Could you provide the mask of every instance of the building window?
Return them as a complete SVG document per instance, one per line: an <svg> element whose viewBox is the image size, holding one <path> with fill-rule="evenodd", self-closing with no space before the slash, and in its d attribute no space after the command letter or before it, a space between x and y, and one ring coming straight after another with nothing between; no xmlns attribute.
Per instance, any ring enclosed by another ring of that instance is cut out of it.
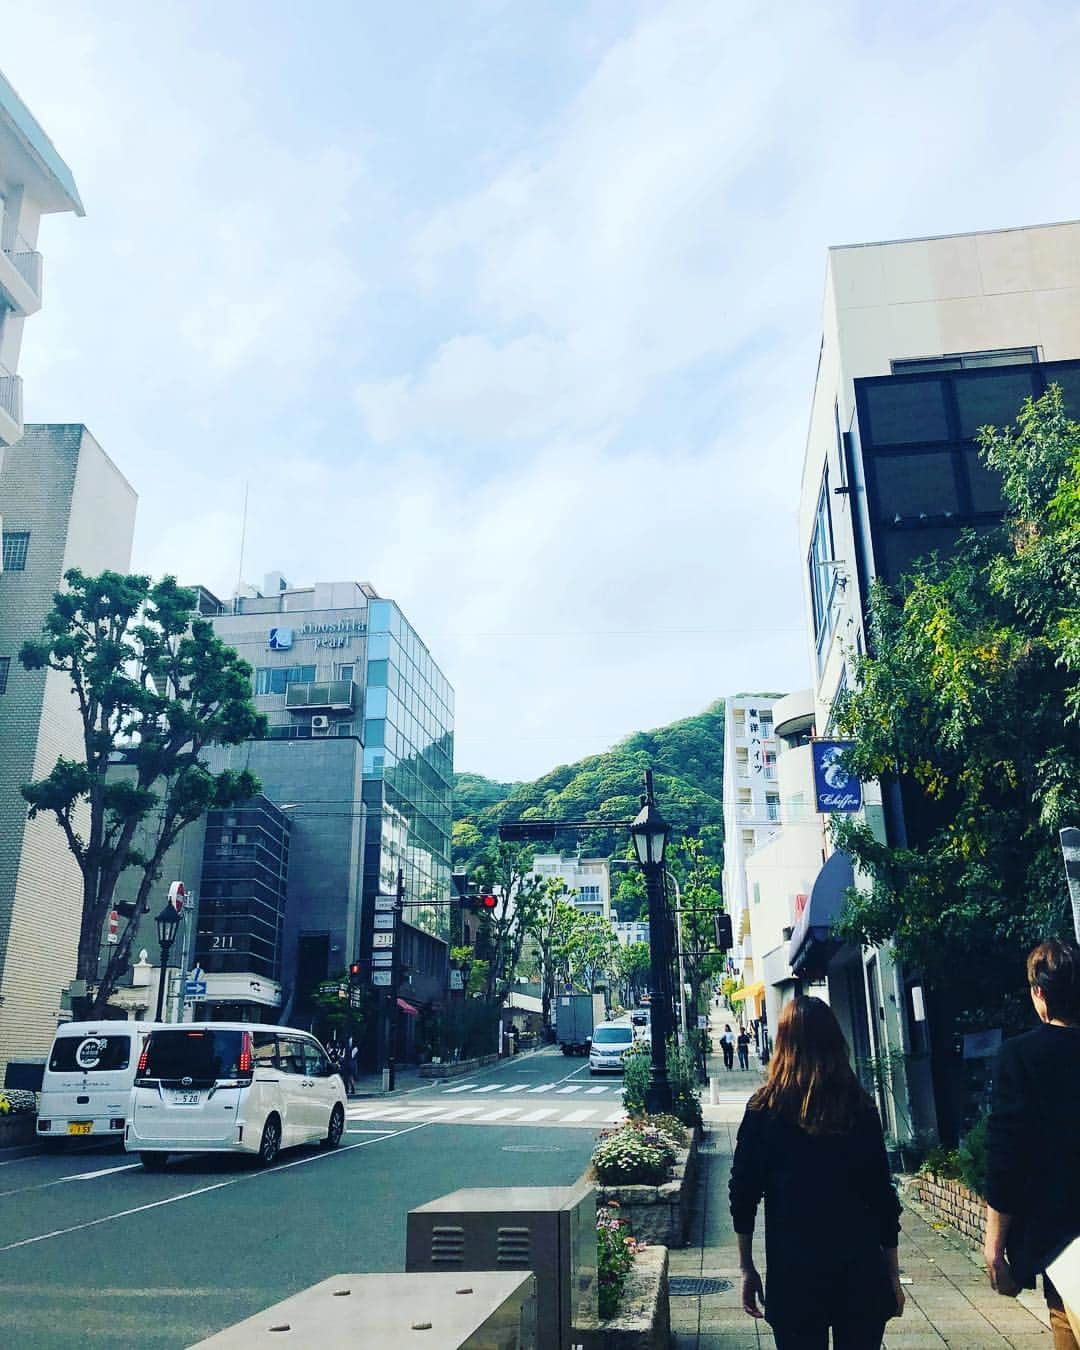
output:
<svg viewBox="0 0 1080 1350"><path fill-rule="evenodd" d="M753 904L760 904L760 883L754 881L753 886Z"/></svg>
<svg viewBox="0 0 1080 1350"><path fill-rule="evenodd" d="M764 775L767 780L775 780L777 773L777 756L776 751L766 750L764 754Z"/></svg>
<svg viewBox="0 0 1080 1350"><path fill-rule="evenodd" d="M751 851L755 847L756 839L755 831L752 829L744 829L741 833L742 844L745 851Z"/></svg>
<svg viewBox="0 0 1080 1350"><path fill-rule="evenodd" d="M746 733L746 716L745 709L741 708L737 708L733 710L733 721L735 734L740 737L744 737Z"/></svg>
<svg viewBox="0 0 1080 1350"><path fill-rule="evenodd" d="M927 373L1008 365L1035 364L1038 359L1037 348L1027 347L1014 349L1002 349L946 355L938 357L892 360L890 364L893 374L912 373Z"/></svg>
<svg viewBox="0 0 1080 1350"><path fill-rule="evenodd" d="M763 738L771 737L773 734L773 717L771 711L762 711L760 718L760 731Z"/></svg>
<svg viewBox="0 0 1080 1350"><path fill-rule="evenodd" d="M747 748L743 747L736 747L736 766L738 774L743 777L749 776L749 753Z"/></svg>
<svg viewBox="0 0 1080 1350"><path fill-rule="evenodd" d="M583 886L579 888L579 894L576 898L577 904L594 905L599 905L601 902L600 890L599 886Z"/></svg>
<svg viewBox="0 0 1080 1350"><path fill-rule="evenodd" d="M316 676L316 666L306 666L258 668L256 672L255 695L284 694L288 684L295 682L305 683L314 681Z"/></svg>
<svg viewBox="0 0 1080 1350"><path fill-rule="evenodd" d="M833 592L836 584L836 569L834 565L834 546L829 495L829 476L826 468L818 502L808 561L812 607L816 637L820 648L831 633Z"/></svg>
<svg viewBox="0 0 1080 1350"><path fill-rule="evenodd" d="M10 663L10 657L0 657L0 694L6 693Z"/></svg>
<svg viewBox="0 0 1080 1350"><path fill-rule="evenodd" d="M30 531L3 531L3 571L25 571L30 537Z"/></svg>
<svg viewBox="0 0 1080 1350"><path fill-rule="evenodd" d="M780 798L778 793L766 793L766 814L769 821L777 823L780 819Z"/></svg>
<svg viewBox="0 0 1080 1350"><path fill-rule="evenodd" d="M338 737L350 737L354 736L354 725L352 721L342 722L338 724L336 733Z"/></svg>
<svg viewBox="0 0 1080 1350"><path fill-rule="evenodd" d="M346 663L339 665L338 673L338 679L342 681L353 681L355 676L355 663Z"/></svg>

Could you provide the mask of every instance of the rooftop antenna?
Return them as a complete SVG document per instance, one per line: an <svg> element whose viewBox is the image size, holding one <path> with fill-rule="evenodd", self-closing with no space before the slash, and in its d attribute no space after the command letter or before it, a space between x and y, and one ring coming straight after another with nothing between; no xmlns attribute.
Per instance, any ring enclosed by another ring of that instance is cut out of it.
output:
<svg viewBox="0 0 1080 1350"><path fill-rule="evenodd" d="M243 570L246 539L246 530L248 511L249 481L245 481L245 486L243 503L239 560L237 587L238 594L243 586Z"/></svg>

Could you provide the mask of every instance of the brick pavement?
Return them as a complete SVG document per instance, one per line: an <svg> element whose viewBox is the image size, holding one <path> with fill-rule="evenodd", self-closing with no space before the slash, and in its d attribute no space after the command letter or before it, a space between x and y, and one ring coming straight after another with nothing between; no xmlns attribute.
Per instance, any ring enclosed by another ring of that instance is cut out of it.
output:
<svg viewBox="0 0 1080 1350"><path fill-rule="evenodd" d="M1041 1294L1027 1292L1014 1302L992 1293L974 1253L957 1237L942 1231L917 1212L913 1202L905 1202L900 1257L907 1301L903 1318L888 1323L884 1350L921 1350L948 1346L955 1350L1022 1350L1053 1346ZM672 1296L671 1320L676 1350L751 1350L776 1344L765 1322L754 1322L742 1312L739 1297L737 1245L727 1208L727 1184L736 1131L746 1099L760 1078L759 1074L727 1073L720 1059L710 1059L710 1071L718 1076L722 1102L704 1107L707 1126L689 1247L670 1252L671 1276L716 1277L731 1282L728 1291L700 1297ZM764 1269L764 1258L758 1242L759 1268Z"/></svg>

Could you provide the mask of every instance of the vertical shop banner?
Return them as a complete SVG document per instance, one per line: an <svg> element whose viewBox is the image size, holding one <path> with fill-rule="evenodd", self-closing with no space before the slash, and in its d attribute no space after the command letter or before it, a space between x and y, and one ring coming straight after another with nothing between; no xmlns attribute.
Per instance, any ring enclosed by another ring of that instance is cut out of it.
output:
<svg viewBox="0 0 1080 1350"><path fill-rule="evenodd" d="M842 756L853 745L852 741L814 740L811 746L817 812L825 814L836 812L854 812L862 807L862 785L841 763Z"/></svg>

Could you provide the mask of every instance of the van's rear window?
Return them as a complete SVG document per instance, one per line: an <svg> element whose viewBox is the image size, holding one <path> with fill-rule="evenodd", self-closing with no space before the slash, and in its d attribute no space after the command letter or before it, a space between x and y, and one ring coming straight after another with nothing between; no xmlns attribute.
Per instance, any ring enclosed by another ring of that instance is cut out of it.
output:
<svg viewBox="0 0 1080 1350"><path fill-rule="evenodd" d="M49 1061L50 1072L94 1072L123 1070L129 1066L131 1053L131 1034L107 1036L84 1036L73 1035L56 1038Z"/></svg>
<svg viewBox="0 0 1080 1350"><path fill-rule="evenodd" d="M152 1078L177 1079L187 1076L197 1080L236 1077L242 1046L243 1032L235 1030L176 1030L153 1031L150 1036L145 1075Z"/></svg>

